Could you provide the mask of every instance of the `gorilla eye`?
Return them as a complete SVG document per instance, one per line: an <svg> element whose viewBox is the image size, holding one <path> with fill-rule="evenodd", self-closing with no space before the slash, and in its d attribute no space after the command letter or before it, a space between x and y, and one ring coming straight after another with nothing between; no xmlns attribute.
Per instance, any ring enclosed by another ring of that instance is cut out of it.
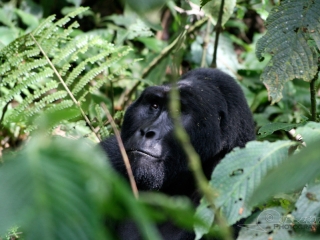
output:
<svg viewBox="0 0 320 240"><path fill-rule="evenodd" d="M154 109L158 109L159 105L155 103L154 103L150 106Z"/></svg>

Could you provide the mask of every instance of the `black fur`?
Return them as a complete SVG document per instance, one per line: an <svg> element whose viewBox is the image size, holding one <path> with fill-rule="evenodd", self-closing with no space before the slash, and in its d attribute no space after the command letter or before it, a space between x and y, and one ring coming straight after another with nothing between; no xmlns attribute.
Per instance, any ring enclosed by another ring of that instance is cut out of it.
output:
<svg viewBox="0 0 320 240"><path fill-rule="evenodd" d="M191 142L201 159L204 173L209 178L215 165L229 152L235 147L242 147L249 141L255 138L253 119L241 89L232 77L216 69L196 69L182 76L178 84L181 101L181 117L183 125L190 136ZM171 85L164 85L146 88L141 95L127 110L125 115L121 134L139 190L156 190L171 195L184 195L189 197L195 202L195 187L192 175L188 169L186 157L173 135L173 124L168 112L168 99ZM101 145L106 152L114 168L123 175L127 175L115 136L102 141ZM169 223L158 228L164 239L192 239L192 235L176 228ZM127 224L119 228L121 238L139 239L139 235L132 224Z"/></svg>

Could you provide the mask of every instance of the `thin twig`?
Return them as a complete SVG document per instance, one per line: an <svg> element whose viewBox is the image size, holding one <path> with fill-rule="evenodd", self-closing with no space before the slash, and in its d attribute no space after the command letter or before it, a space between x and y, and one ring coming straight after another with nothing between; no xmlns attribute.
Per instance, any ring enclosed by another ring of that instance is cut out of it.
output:
<svg viewBox="0 0 320 240"><path fill-rule="evenodd" d="M81 112L82 115L92 131L101 142L101 139L97 133L95 131L94 127L92 126L90 121L83 110L80 104L81 103L77 101L60 75L57 70L40 45L31 33L30 35L31 37L34 41L42 53L53 70L63 86L69 95L73 102L74 102Z"/></svg>
<svg viewBox="0 0 320 240"><path fill-rule="evenodd" d="M214 44L213 59L211 65L212 68L216 68L217 66L217 52L218 48L219 36L222 30L222 20L224 4L224 0L221 0L221 2L219 14L217 23L215 27L215 40Z"/></svg>
<svg viewBox="0 0 320 240"><path fill-rule="evenodd" d="M201 67L205 67L207 66L206 59L207 53L207 49L209 44L210 38L210 30L211 24L210 19L208 19L207 24L207 26L204 39L203 45L203 49L201 63Z"/></svg>
<svg viewBox="0 0 320 240"><path fill-rule="evenodd" d="M109 111L104 103L101 103L101 106L105 112L109 121L110 122L117 140L120 150L122 156L128 175L132 190L134 195L137 200L139 196L139 195L135 180L133 174L130 163L123 144L120 134L112 117Z"/></svg>
<svg viewBox="0 0 320 240"><path fill-rule="evenodd" d="M316 95L317 94L316 87L316 83L315 85L317 78L318 80L318 73L320 72L317 72L317 73L313 79L311 80L310 85L310 92L311 108L311 120L313 121L317 121L317 112Z"/></svg>

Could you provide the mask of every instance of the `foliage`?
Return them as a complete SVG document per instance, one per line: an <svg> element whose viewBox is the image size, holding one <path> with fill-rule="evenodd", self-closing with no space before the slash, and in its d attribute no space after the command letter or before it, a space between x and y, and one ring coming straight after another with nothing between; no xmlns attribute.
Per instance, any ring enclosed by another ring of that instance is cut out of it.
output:
<svg viewBox="0 0 320 240"><path fill-rule="evenodd" d="M112 81L115 77L126 69L126 65L113 69L112 73L107 71L112 67L124 56L128 54L129 48L115 47L97 36L92 36L88 35L77 38L70 37L74 29L79 26L77 22L69 23L70 19L86 10L85 8L79 8L53 24L54 16L49 17L44 21L32 32L19 38L6 47L1 50L0 57L2 64L0 68L1 89L2 97L1 105L5 106L14 100L19 102L19 106L13 109L9 107L7 111L2 111L3 124L6 125L14 123L22 124L28 126L26 130L29 131L36 127L32 123L39 112L50 113L64 110L69 113L69 118L75 118L81 114L81 108L86 100L89 93L93 93L108 81ZM65 115L63 120L68 120ZM61 27L67 27L63 31ZM26 98L21 96L26 94Z"/></svg>
<svg viewBox="0 0 320 240"><path fill-rule="evenodd" d="M249 204L248 200L254 190L260 183L269 170L277 166L287 158L289 148L293 143L289 141L278 141L273 143L265 142L249 142L244 149L236 149L227 155L224 159L213 171L210 183L213 188L217 191L219 195L216 200L216 206L220 208L226 218L227 222L231 225L235 223L242 218L249 216L251 214L252 208Z"/></svg>
<svg viewBox="0 0 320 240"><path fill-rule="evenodd" d="M319 173L318 168L320 129L319 123L311 122L313 110L319 110L319 104L310 103L310 95L319 98L316 94L319 89L316 74L319 68L319 2L310 0L261 1L225 1L223 12L223 32L216 37L216 24L220 11L220 1L146 1L126 1L123 7L116 1L106 2L107 7L100 7L101 1L92 1L92 9L80 8L74 11L74 7L80 5L80 1L59 1L58 7L47 1L28 1L0 1L0 155L4 156L0 174L0 216L0 234L2 238L49 239L113 239L112 225L102 223L131 219L136 222L145 239L159 239L155 225L169 219L180 227L195 231L197 240L207 234L226 238L224 222L232 224L249 217L241 227L238 239L309 239L310 229L318 239L318 222L310 222L319 216ZM146 86L174 80L177 74L191 68L210 65L216 51L218 66L239 80L255 119L259 141L250 142L244 149L236 149L221 160L209 181L214 198L214 207L204 198L196 210L186 198L152 193L140 194L139 200L135 200L126 182L112 171L99 150L91 146L99 137L104 138L112 132L100 103L105 102L120 128L124 109ZM264 28L262 22L268 15L267 32L263 37ZM288 223L307 227L285 229ZM314 93L309 90L311 81L315 82ZM269 212L277 222L268 222ZM289 222L279 221L278 214ZM272 107L268 101L268 93L272 100ZM59 16L56 22L52 12ZM279 224L281 229L274 228L274 224ZM61 136L48 137L48 133ZM217 49L213 46L218 39ZM79 23L70 20L75 17ZM31 134L27 132L39 128ZM301 222L311 217L310 221Z"/></svg>
<svg viewBox="0 0 320 240"><path fill-rule="evenodd" d="M318 61L320 46L320 23L318 19L318 13L320 10L320 2L311 0L287 0L282 2L280 6L275 8L271 11L266 23L268 30L265 36L260 39L257 44L257 55L258 59L263 60L264 54L270 54L272 57L260 78L266 85L273 103L278 102L282 97L282 90L286 81L297 79L302 79L309 82L314 78L318 71Z"/></svg>

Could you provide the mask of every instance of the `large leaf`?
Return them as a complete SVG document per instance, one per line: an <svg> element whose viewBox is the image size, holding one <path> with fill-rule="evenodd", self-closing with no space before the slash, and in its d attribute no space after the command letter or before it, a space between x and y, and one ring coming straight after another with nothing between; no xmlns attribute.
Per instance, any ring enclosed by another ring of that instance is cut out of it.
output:
<svg viewBox="0 0 320 240"><path fill-rule="evenodd" d="M21 227L26 239L104 239L103 224L99 220L102 210L102 200L108 188L102 184L105 183L104 175L97 174L96 169L105 169L105 173L109 172L103 157L98 151L90 151L90 147L83 142L67 141L61 138L51 141L42 137L35 137L24 150L9 157L0 169L0 235L6 232L10 227L17 226Z"/></svg>
<svg viewBox="0 0 320 240"><path fill-rule="evenodd" d="M320 175L320 150L319 148L320 144L320 140L317 140L304 149L299 152L300 153L294 155L285 161L279 166L271 172L266 177L255 191L251 199L253 205L263 202L267 200L271 197L278 193L290 192L303 187L307 183L315 178Z"/></svg>
<svg viewBox="0 0 320 240"><path fill-rule="evenodd" d="M141 235L146 239L160 239L150 219L149 212L145 205L135 199L123 181L111 169L102 153L96 147L92 147L88 141L70 140L58 137L53 140L42 136L34 136L23 150L9 156L5 156L5 163L0 168L0 236L4 234L7 230L15 226L20 226L25 239L57 240L62 239L75 240L86 239L112 239L109 229L113 231L113 225L105 225L104 220L110 221L126 217L134 220L141 231Z"/></svg>
<svg viewBox="0 0 320 240"><path fill-rule="evenodd" d="M256 54L259 60L263 60L265 54L270 54L272 58L261 76L261 79L267 87L269 92L269 96L273 103L278 102L282 97L282 90L285 82L296 78L311 81L317 72L318 58L317 50L320 49L320 23L319 19L320 5L320 1L308 0L286 0L281 2L281 5L273 8L267 20L266 25L268 30L264 37L258 40Z"/></svg>
<svg viewBox="0 0 320 240"><path fill-rule="evenodd" d="M295 219L299 225L300 224L305 227L304 229L308 228L307 227L311 228L311 227L315 222L319 223L318 215L320 214L320 187L319 183L315 184L316 183L313 183L308 186L304 188L301 194L301 195L295 205L295 209L292 213L292 214L295 218Z"/></svg>
<svg viewBox="0 0 320 240"><path fill-rule="evenodd" d="M217 166L214 170L212 176L210 183L214 189L215 189L220 193L216 201L216 207L220 208L225 216L229 224L233 224L242 218L249 216L251 213L252 207L249 203L249 198L264 176L266 175L267 171L279 165L288 155L288 149L293 143L289 141L280 141L272 143L268 142L258 142L254 141L248 143L245 148L241 149L238 148L234 151L228 154Z"/></svg>
<svg viewBox="0 0 320 240"><path fill-rule="evenodd" d="M283 209L279 207L274 208L266 209L258 214L256 218L248 224L244 224L240 226L241 228L239 235L237 240L270 240L268 239L277 240L287 240L292 239L292 227L291 222L286 221L285 213Z"/></svg>
<svg viewBox="0 0 320 240"><path fill-rule="evenodd" d="M297 128L296 132L302 136L304 142L308 145L317 140L320 139L320 123L313 122L309 122L308 124L302 127Z"/></svg>

